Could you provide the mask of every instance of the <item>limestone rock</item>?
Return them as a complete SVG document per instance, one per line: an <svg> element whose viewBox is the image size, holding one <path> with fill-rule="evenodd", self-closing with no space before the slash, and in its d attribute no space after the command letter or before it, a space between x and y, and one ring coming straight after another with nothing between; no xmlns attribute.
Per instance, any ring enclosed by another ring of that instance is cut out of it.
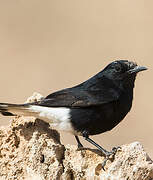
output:
<svg viewBox="0 0 153 180"><path fill-rule="evenodd" d="M63 167L62 162L64 151L64 146L60 144L59 134L57 131L50 129L48 124L40 120L36 120L35 118L30 118L16 117L12 122L9 128L0 130L0 177L3 177L5 179L26 179L28 176L31 180L33 176L39 176L39 179L52 179L53 175L55 176L54 180L59 178L63 171Z"/></svg>
<svg viewBox="0 0 153 180"><path fill-rule="evenodd" d="M40 93L34 92L33 95L28 98L25 103L37 102L38 101L44 99L44 98Z"/></svg>
<svg viewBox="0 0 153 180"><path fill-rule="evenodd" d="M86 148L78 150L76 146L72 145L62 145L60 141L60 137L59 133L55 130L51 129L50 125L46 123L41 120L30 117L16 117L15 116L8 127L0 127L0 180L17 180L36 180L74 180L72 179L81 180L143 180L153 180L153 162L144 150L142 146L139 142L135 142L127 145L123 145L117 152L114 158L108 160L104 171L101 166L104 159L103 155L100 151L93 149ZM33 99L38 100L35 97L43 97L35 95L33 98L30 98L30 103Z"/></svg>
<svg viewBox="0 0 153 180"><path fill-rule="evenodd" d="M105 171L103 170L101 165L104 159L103 155L97 150L89 149L81 150L77 150L76 146L68 145L66 146L65 155L65 159L63 162L64 167L65 167L63 175L64 179L78 179L76 180L83 179L90 180L92 179L99 180L97 179L104 180L152 180L153 178L153 161L152 161L144 150L142 146L139 142L135 142L127 145L124 145L119 149L114 158L107 162L105 169Z"/></svg>

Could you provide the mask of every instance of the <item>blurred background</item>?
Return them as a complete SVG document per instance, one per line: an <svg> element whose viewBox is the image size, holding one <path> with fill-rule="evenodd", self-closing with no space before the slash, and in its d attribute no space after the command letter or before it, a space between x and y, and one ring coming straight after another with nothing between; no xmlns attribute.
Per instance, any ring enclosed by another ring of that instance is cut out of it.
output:
<svg viewBox="0 0 153 180"><path fill-rule="evenodd" d="M110 62L117 59L127 59L135 61L140 65L147 66L149 70L139 74L136 81L134 96L133 107L131 111L121 123L111 131L100 135L94 136L93 139L107 149L111 149L112 147L137 141L141 142L148 153L153 159L153 144L152 140L153 130L152 96L153 88L153 14L152 8L153 6L153 0L134 0L80 0L44 0L0 0L0 98L0 102L22 103L35 92L38 92L45 96L57 90L76 85L92 76L103 69ZM73 136L65 133L61 133L62 137L61 141L65 144L76 144L75 140ZM0 116L0 125L5 126L9 124L9 118ZM89 147L93 147L84 141L82 143Z"/></svg>

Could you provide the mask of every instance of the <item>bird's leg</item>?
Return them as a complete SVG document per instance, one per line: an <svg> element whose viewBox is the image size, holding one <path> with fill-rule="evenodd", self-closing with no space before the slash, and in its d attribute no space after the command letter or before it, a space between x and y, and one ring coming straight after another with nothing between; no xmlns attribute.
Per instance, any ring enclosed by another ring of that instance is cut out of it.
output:
<svg viewBox="0 0 153 180"><path fill-rule="evenodd" d="M95 142L90 138L89 137L88 133L85 131L83 132L83 136L85 139L86 140L91 143L91 144L95 146L101 151L102 151L102 153L106 156L112 155L109 153L111 152L109 152L103 148Z"/></svg>
<svg viewBox="0 0 153 180"><path fill-rule="evenodd" d="M78 146L78 148L84 147L83 146L80 141L78 136L75 136Z"/></svg>
<svg viewBox="0 0 153 180"><path fill-rule="evenodd" d="M91 144L95 146L106 156L103 163L102 164L103 171L104 169L105 171L104 166L105 166L107 161L111 155L115 155L115 153L116 153L118 148L116 148L114 147L111 152L108 151L103 148L91 139L90 139L88 134L85 130L82 134L85 139L86 140L91 143Z"/></svg>

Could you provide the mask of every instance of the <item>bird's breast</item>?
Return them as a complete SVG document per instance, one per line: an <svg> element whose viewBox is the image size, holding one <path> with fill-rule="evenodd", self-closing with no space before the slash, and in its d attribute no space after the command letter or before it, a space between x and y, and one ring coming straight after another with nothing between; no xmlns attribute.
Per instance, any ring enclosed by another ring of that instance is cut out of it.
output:
<svg viewBox="0 0 153 180"><path fill-rule="evenodd" d="M125 94L123 94L119 99L119 100L100 105L101 106L94 106L86 108L75 109L71 109L71 121L72 125L76 131L81 132L82 132L85 130L91 135L99 134L110 130L113 128L123 120L123 119L130 110L132 105L132 97L128 96Z"/></svg>
<svg viewBox="0 0 153 180"><path fill-rule="evenodd" d="M121 115L123 119L125 116L130 110L132 106L133 94L133 92L128 92L130 93L123 93L119 99L117 103L118 113L119 111L120 117Z"/></svg>

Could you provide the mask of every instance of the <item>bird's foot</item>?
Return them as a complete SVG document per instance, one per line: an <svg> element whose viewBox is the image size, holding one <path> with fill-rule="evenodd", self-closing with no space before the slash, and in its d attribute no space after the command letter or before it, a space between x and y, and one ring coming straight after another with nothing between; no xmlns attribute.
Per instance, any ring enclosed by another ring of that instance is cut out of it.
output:
<svg viewBox="0 0 153 180"><path fill-rule="evenodd" d="M75 135L76 141L77 139L78 150L82 149L83 147L83 146L80 141L78 136Z"/></svg>
<svg viewBox="0 0 153 180"><path fill-rule="evenodd" d="M107 160L111 159L112 157L113 159L115 155L119 148L120 149L122 148L120 147L114 147L113 146L112 151L108 152L108 150L105 155L106 155L106 156L102 164L102 168L105 172L105 167ZM110 157L111 157L111 158L110 159Z"/></svg>
<svg viewBox="0 0 153 180"><path fill-rule="evenodd" d="M78 143L78 150L82 149L83 148L84 148L82 144L80 143Z"/></svg>

